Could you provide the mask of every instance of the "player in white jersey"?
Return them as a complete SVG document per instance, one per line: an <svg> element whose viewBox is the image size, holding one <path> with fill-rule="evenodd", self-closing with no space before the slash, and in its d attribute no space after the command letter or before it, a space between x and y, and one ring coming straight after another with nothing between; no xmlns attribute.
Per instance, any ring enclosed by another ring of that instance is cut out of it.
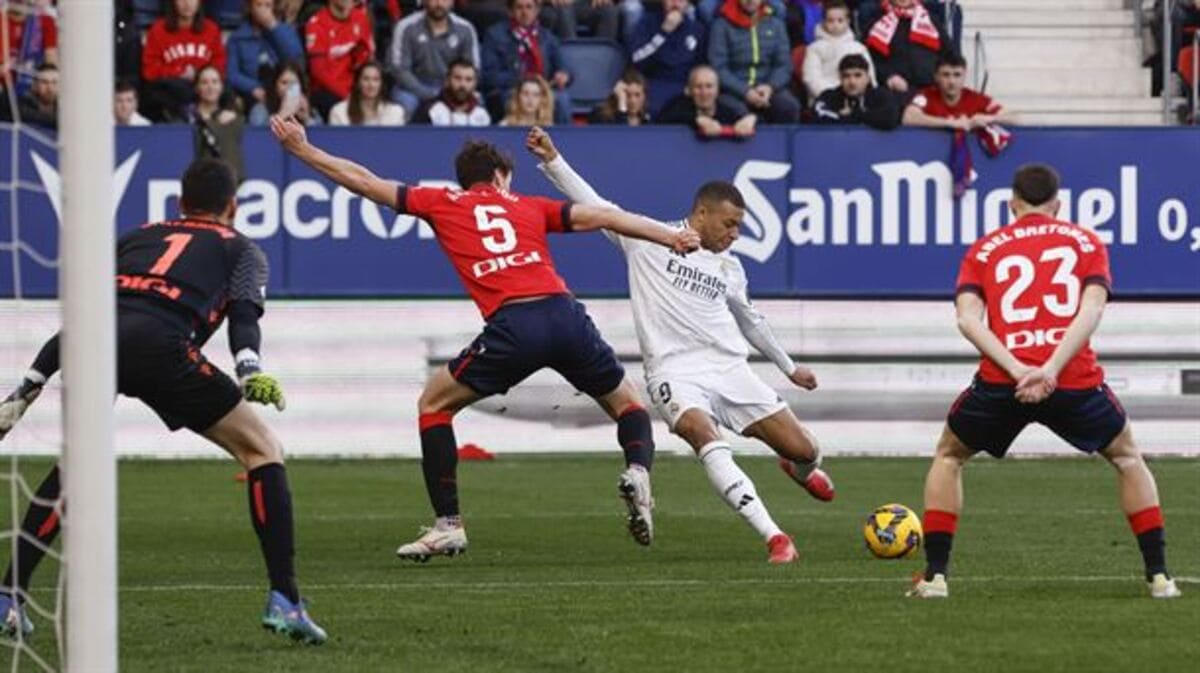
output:
<svg viewBox="0 0 1200 673"><path fill-rule="evenodd" d="M749 477L734 463L731 447L722 436L720 426L764 442L779 455L781 468L816 499L827 501L834 499L833 483L821 468L817 443L775 391L749 369L747 340L778 367L793 384L808 390L816 389L816 378L810 370L795 363L773 335L764 317L748 299L746 275L739 260L728 250L737 238L745 207L740 192L728 182L711 182L700 187L688 219L667 226L695 229L701 236L701 249L684 257L624 236L609 235L627 259L633 310L650 399L673 432L688 442L697 453L716 492L766 540L771 563L787 563L799 559L792 539L773 521ZM568 165L544 130L534 127L527 137L527 148L543 162L539 167L566 198L586 205L611 205Z"/></svg>

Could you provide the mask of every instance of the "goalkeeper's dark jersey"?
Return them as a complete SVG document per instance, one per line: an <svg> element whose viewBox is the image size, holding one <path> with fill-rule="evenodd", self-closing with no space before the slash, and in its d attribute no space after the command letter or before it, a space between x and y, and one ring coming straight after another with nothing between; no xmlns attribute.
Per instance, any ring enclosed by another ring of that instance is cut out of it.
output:
<svg viewBox="0 0 1200 673"><path fill-rule="evenodd" d="M208 221L182 219L147 224L122 236L117 245L117 279L118 301L121 305L163 315L191 333L193 344L203 345L223 321L231 303L241 301L251 302L260 316L264 306L268 267L265 255L257 245L231 227Z"/></svg>

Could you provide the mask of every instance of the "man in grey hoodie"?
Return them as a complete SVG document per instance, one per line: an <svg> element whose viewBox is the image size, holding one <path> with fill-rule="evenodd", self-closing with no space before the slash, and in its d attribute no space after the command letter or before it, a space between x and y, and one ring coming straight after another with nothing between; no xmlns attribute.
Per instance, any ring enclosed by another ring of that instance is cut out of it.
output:
<svg viewBox="0 0 1200 673"><path fill-rule="evenodd" d="M424 0L424 9L407 16L396 24L388 56L388 68L396 82L391 98L404 107L408 118L412 118L419 104L435 99L440 95L448 73L450 64L456 61L467 61L478 69L480 64L479 43L475 29L469 22L450 11L452 0Z"/></svg>

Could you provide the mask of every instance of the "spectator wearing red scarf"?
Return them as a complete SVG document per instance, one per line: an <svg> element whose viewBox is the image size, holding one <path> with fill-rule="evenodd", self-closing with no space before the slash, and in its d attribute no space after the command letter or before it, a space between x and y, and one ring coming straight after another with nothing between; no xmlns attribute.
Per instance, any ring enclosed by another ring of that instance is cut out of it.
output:
<svg viewBox="0 0 1200 673"><path fill-rule="evenodd" d="M216 23L205 17L199 0L172 0L166 4L166 15L156 20L149 29L143 49L141 73L145 88L143 98L144 114L155 121L174 122L184 121L186 107L193 98L193 83L197 74L203 68L211 64L223 73L226 66L226 52L221 40L220 30Z"/></svg>
<svg viewBox="0 0 1200 673"><path fill-rule="evenodd" d="M901 103L907 103L918 90L934 83L934 74L939 57L950 49L951 42L941 26L936 23L929 12L919 0L884 0L881 7L884 14L869 28L866 43L874 63L878 81L895 95Z"/></svg>
<svg viewBox="0 0 1200 673"><path fill-rule="evenodd" d="M349 96L354 80L355 70L374 58L375 48L374 36L365 8L351 0L328 0L328 4L311 17L305 24L305 43L312 89L311 101L323 117L327 118L332 106Z"/></svg>
<svg viewBox="0 0 1200 673"><path fill-rule="evenodd" d="M485 96L493 118L501 118L508 97L521 78L527 75L539 75L549 82L554 92L555 104L555 123L569 123L572 103L566 89L571 77L563 59L559 41L555 35L538 24L539 0L508 0L509 22L492 25L486 32L482 42L482 70Z"/></svg>

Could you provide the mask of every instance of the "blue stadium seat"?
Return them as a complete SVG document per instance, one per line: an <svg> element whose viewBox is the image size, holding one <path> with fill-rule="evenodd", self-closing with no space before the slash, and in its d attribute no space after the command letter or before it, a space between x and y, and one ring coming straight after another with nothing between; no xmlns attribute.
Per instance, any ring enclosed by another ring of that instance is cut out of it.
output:
<svg viewBox="0 0 1200 673"><path fill-rule="evenodd" d="M242 24L245 17L245 0L204 0L203 4L206 17L213 20L224 30L234 30Z"/></svg>
<svg viewBox="0 0 1200 673"><path fill-rule="evenodd" d="M573 78L568 88L573 104L573 113L580 114L590 112L595 105L606 99L627 65L625 51L616 42L591 37L563 41L562 46L564 58Z"/></svg>
<svg viewBox="0 0 1200 673"><path fill-rule="evenodd" d="M162 0L133 0L132 5L135 22L138 27L144 29L150 26L158 17L162 15Z"/></svg>

